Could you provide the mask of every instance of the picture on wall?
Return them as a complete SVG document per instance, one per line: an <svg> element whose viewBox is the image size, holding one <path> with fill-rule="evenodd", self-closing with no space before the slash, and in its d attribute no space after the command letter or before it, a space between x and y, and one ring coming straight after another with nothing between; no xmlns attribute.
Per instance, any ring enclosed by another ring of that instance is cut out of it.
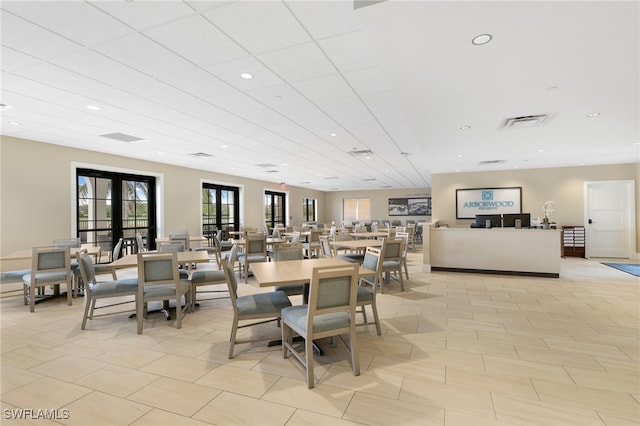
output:
<svg viewBox="0 0 640 426"><path fill-rule="evenodd" d="M463 189L456 189L456 215L457 219L474 219L476 215L515 213L522 213L522 187L506 187L504 188L485 188Z"/></svg>
<svg viewBox="0 0 640 426"><path fill-rule="evenodd" d="M390 198L388 202L388 212L389 216L431 216L431 197L426 197L424 198Z"/></svg>

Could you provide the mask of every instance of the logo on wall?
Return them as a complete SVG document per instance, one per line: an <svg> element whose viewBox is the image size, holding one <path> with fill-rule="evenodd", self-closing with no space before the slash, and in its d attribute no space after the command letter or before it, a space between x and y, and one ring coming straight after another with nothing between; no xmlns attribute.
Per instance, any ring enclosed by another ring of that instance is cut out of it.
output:
<svg viewBox="0 0 640 426"><path fill-rule="evenodd" d="M494 195L492 190L485 190L483 191L482 192L482 200L485 201L489 200L493 200L493 195Z"/></svg>

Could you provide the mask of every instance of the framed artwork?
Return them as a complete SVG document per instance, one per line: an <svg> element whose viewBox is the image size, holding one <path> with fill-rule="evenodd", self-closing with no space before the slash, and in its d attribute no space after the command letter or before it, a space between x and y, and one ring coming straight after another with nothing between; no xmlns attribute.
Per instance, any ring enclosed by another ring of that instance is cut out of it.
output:
<svg viewBox="0 0 640 426"><path fill-rule="evenodd" d="M425 198L390 198L388 201L388 212L389 216L431 216L431 197L427 197Z"/></svg>
<svg viewBox="0 0 640 426"><path fill-rule="evenodd" d="M456 215L457 219L474 219L476 215L491 214L522 213L522 187L506 187L504 188L485 188L463 189L456 189Z"/></svg>

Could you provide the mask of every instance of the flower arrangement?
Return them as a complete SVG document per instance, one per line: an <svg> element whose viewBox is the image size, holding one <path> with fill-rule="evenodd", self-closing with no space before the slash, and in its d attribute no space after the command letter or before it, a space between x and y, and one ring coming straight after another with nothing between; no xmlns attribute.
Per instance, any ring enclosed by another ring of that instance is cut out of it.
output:
<svg viewBox="0 0 640 426"><path fill-rule="evenodd" d="M544 223L548 224L549 222L549 218L551 214L555 213L555 211L554 207L556 203L553 201L551 201L550 200L545 202L542 208L544 213L544 217L542 223Z"/></svg>

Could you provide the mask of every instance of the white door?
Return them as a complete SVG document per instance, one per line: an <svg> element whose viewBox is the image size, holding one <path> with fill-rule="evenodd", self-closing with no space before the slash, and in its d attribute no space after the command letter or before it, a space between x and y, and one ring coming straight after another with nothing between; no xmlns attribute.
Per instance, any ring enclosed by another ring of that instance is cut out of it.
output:
<svg viewBox="0 0 640 426"><path fill-rule="evenodd" d="M632 181L601 181L597 182L585 182L585 206L587 238L586 245L587 257L598 257L629 258L631 254L631 245L635 244L633 216L634 197Z"/></svg>

